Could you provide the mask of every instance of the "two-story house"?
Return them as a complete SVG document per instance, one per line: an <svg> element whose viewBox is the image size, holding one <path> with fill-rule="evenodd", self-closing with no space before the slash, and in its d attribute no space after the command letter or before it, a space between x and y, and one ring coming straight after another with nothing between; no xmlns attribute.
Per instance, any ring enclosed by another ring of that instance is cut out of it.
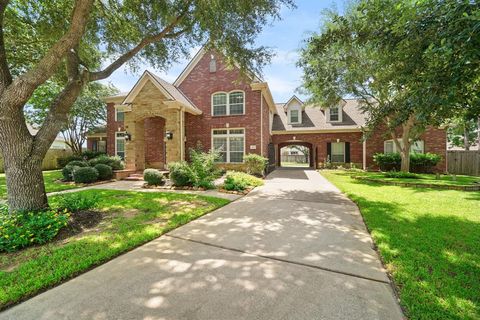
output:
<svg viewBox="0 0 480 320"><path fill-rule="evenodd" d="M339 105L327 109L305 104L295 96L285 103L275 103L267 83L256 77L242 78L238 69L226 67L221 56L201 49L174 82L170 83L147 71L140 78L129 92L106 98L108 119L105 132L94 132L88 139L88 148L106 144L107 154L117 155L125 159L127 170L138 171L148 167L163 168L170 162L187 159L188 150L199 145L206 149L214 148L220 151L222 166L233 167L241 165L245 154L256 153L269 158L272 165L280 166L281 148L293 145L302 145L309 148L310 166L315 168L328 161L338 163L354 164L361 169L373 167L373 154L380 152L395 152L395 144L384 137L383 132L373 132L368 139L362 139L365 117L360 110L358 100L345 98ZM444 129L429 128L412 147L415 152L430 152L440 154L445 160L446 150L446 133ZM438 171L445 171L445 161L438 165Z"/></svg>

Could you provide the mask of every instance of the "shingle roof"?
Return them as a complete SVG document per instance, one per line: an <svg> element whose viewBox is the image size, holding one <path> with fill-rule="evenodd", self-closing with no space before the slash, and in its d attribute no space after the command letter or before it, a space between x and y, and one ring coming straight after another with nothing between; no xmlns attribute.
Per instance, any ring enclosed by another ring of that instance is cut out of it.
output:
<svg viewBox="0 0 480 320"><path fill-rule="evenodd" d="M200 111L184 94L180 89L176 87L172 84L166 81L154 74L148 71L147 71L174 99L175 100L180 102L185 105L197 110Z"/></svg>
<svg viewBox="0 0 480 320"><path fill-rule="evenodd" d="M287 114L284 108L285 103L276 103L277 113L278 114L274 115L272 129L274 131L291 131L300 130L304 131L313 130L334 130L359 129L365 125L365 117L359 107L359 101L355 99L345 99L346 103L343 108L343 121L338 123L331 123L326 121L325 111L318 106L314 105L306 105L302 113L302 124L288 124Z"/></svg>

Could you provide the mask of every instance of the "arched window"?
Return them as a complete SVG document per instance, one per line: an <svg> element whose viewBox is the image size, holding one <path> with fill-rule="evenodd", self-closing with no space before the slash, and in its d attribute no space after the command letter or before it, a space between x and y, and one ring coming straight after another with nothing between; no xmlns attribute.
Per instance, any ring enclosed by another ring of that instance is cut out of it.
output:
<svg viewBox="0 0 480 320"><path fill-rule="evenodd" d="M233 91L229 93L221 92L212 94L212 116L236 115L244 114L245 104L244 91Z"/></svg>
<svg viewBox="0 0 480 320"><path fill-rule="evenodd" d="M213 115L227 115L227 93L216 93L212 95L212 111Z"/></svg>

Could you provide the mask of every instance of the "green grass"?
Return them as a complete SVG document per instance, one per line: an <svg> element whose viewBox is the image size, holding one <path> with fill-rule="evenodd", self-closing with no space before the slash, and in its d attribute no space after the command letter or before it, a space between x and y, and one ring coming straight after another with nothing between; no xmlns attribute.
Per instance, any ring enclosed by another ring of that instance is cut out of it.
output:
<svg viewBox="0 0 480 320"><path fill-rule="evenodd" d="M416 174L418 178L417 179L403 178L393 178L385 177L384 173L378 172L362 172L358 171L350 174L352 175L369 178L370 179L377 179L380 181L387 181L407 183L420 184L450 185L465 186L477 185L474 182L480 182L480 177L461 175L456 175L456 180L453 180L452 175L439 175L440 179L436 180L436 175L432 174Z"/></svg>
<svg viewBox="0 0 480 320"><path fill-rule="evenodd" d="M288 162L282 161L281 163L281 167L308 167L310 166L309 163L304 163L292 162Z"/></svg>
<svg viewBox="0 0 480 320"><path fill-rule="evenodd" d="M72 183L65 183L57 182L57 180L61 179L62 175L61 170L54 170L50 171L43 171L44 180L46 192L53 192L78 188L82 185L76 185ZM4 173L0 173L0 198L7 198L6 178Z"/></svg>
<svg viewBox="0 0 480 320"><path fill-rule="evenodd" d="M399 289L401 302L410 319L480 319L480 192L467 192L452 190L417 189L408 187L391 186L351 179L351 172L331 171L320 172L357 203L385 264Z"/></svg>
<svg viewBox="0 0 480 320"><path fill-rule="evenodd" d="M97 226L65 240L54 242L41 246L29 248L14 254L0 254L0 309L33 295L45 289L60 283L93 267L105 262L122 253L156 238L164 233L190 221L228 203L228 200L189 194L132 192L99 190L86 190L78 192L85 195L99 194L101 199L97 209L101 211L103 219ZM56 196L51 196L51 203L55 202Z"/></svg>

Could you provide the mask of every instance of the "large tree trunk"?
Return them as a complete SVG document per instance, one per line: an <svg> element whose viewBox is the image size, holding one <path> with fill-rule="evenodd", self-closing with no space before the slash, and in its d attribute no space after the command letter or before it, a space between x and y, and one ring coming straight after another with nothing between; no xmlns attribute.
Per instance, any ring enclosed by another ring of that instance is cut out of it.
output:
<svg viewBox="0 0 480 320"><path fill-rule="evenodd" d="M401 154L401 166L400 170L403 172L409 172L410 170L410 157L409 159L410 153L410 145L407 146L409 147L404 146L404 147L401 151L400 156Z"/></svg>
<svg viewBox="0 0 480 320"><path fill-rule="evenodd" d="M45 191L42 169L42 161L37 159L27 158L22 162L21 157L15 157L4 163L8 164L5 168L6 179L7 185L9 210L12 212L24 210L36 210L48 207L47 197Z"/></svg>

